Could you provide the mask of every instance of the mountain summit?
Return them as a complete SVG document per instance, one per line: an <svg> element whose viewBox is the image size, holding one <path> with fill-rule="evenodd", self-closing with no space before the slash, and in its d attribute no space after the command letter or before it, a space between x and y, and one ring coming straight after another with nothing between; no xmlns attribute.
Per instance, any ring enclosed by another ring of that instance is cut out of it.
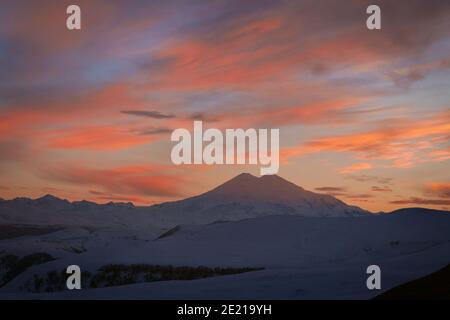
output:
<svg viewBox="0 0 450 320"><path fill-rule="evenodd" d="M267 201L280 203L289 202L295 202L301 199L306 200L312 200L317 194L307 191L300 187L284 179L277 175L266 175L259 177L259 178L247 173L243 173L228 181L205 194L209 197L213 197L232 200L257 201Z"/></svg>
<svg viewBox="0 0 450 320"><path fill-rule="evenodd" d="M269 215L296 215L314 217L354 217L370 213L358 207L348 205L332 196L315 193L304 189L276 175L266 175L259 178L247 173L243 173L207 192L198 196L178 201L165 203L150 207L156 214L167 217L175 217L183 223L201 223L219 221L237 220Z"/></svg>

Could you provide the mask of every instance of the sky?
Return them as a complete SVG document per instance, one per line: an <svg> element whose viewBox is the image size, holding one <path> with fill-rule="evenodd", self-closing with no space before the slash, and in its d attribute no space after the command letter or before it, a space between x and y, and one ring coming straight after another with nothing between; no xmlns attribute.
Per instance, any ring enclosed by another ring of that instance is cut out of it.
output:
<svg viewBox="0 0 450 320"><path fill-rule="evenodd" d="M0 6L0 197L7 199L18 197L39 197L48 193L71 200L130 202L140 205L176 200L204 192L242 172L259 175L259 166L241 165L173 165L170 159L172 131L177 128L192 129L194 120L202 120L206 128L280 128L280 166L279 175L309 190L333 195L345 202L373 211L389 211L403 207L425 207L450 210L450 0L353 1L232 1L117 1L113 0L67 1L2 1ZM82 29L69 31L66 27L66 7L76 3L81 7ZM367 30L365 9L372 3L381 7L381 30Z"/></svg>

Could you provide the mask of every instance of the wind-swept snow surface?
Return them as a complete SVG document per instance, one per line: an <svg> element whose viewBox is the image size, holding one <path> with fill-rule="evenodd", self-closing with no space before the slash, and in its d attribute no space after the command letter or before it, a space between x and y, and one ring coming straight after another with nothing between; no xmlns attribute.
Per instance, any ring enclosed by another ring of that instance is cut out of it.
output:
<svg viewBox="0 0 450 320"><path fill-rule="evenodd" d="M450 262L450 215L446 212L423 210L405 210L391 214L343 219L339 218L319 218L288 216L269 216L235 222L218 223L200 226L182 226L163 238L149 237L144 234L132 236L126 232L118 230L98 231L89 236L88 232L77 231L64 235L60 231L42 238L42 244L36 245L36 241L29 237L1 242L0 251L17 246L16 250L23 250L28 246L33 246L32 252L43 248L58 259L32 268L4 287L1 291L17 295L21 286L35 274L41 275L53 270L59 270L76 261L84 270L93 272L105 264L134 264L139 263L184 266L262 267L266 270L238 275L190 281L167 281L163 283L138 284L119 288L92 289L69 293L65 292L40 297L78 297L95 298L120 297L157 298L325 298L368 298L381 292L371 292L365 287L366 267L371 264L380 265L383 275L383 290L436 270ZM61 247L83 247L83 252L71 253Z"/></svg>

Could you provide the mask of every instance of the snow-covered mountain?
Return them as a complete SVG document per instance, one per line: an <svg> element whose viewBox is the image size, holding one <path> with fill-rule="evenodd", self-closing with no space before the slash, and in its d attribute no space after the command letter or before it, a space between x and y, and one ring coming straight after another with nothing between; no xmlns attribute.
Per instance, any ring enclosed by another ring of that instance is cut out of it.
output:
<svg viewBox="0 0 450 320"><path fill-rule="evenodd" d="M119 226L133 226L135 219L142 223L138 218L147 215L138 211L131 203L117 203L97 204L93 202L85 201L78 201L70 202L51 195L46 195L37 199L19 198L0 202L0 224L21 224L43 226L55 225L68 226L102 227Z"/></svg>
<svg viewBox="0 0 450 320"><path fill-rule="evenodd" d="M237 176L212 190L200 195L178 201L164 203L148 207L136 207L130 203L116 203L98 204L87 201L79 201L71 202L49 195L37 199L21 198L0 202L0 223L10 224L55 225L107 227L112 226L136 226L143 227L152 225L162 227L169 227L181 224L205 224L220 221L233 221L271 215L293 215L313 217L351 217L364 215L370 213L360 208L350 206L332 196L314 193L306 190L276 175L267 175L259 178L245 173Z"/></svg>
<svg viewBox="0 0 450 320"><path fill-rule="evenodd" d="M348 205L332 196L310 192L276 175L266 175L259 178L247 173L243 173L228 181L212 190L198 196L179 201L165 203L153 206L150 208L153 213L162 219L168 218L177 220L184 224L197 224L201 222L205 223L219 221L230 221L272 215L292 215L312 217L352 217L365 215L370 213L358 207Z"/></svg>

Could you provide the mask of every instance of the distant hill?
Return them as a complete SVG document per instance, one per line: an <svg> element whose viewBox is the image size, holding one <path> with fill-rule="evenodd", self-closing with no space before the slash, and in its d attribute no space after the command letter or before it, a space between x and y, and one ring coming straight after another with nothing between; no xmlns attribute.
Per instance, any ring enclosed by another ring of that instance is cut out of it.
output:
<svg viewBox="0 0 450 320"><path fill-rule="evenodd" d="M424 277L409 282L396 287L385 292L374 298L376 300L416 300L441 299L450 300L450 264L438 271Z"/></svg>

